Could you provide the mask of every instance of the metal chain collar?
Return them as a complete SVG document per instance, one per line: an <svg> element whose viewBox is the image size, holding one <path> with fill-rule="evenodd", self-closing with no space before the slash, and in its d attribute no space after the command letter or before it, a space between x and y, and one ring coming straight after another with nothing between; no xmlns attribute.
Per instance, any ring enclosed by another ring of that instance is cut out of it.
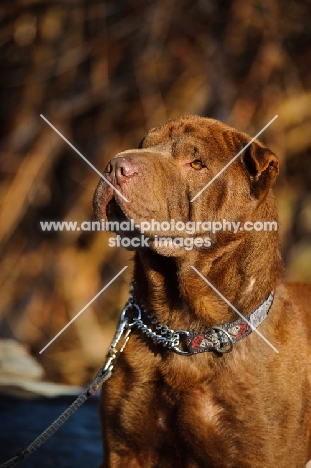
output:
<svg viewBox="0 0 311 468"><path fill-rule="evenodd" d="M120 322L120 326L126 320L126 326L130 329L135 326L138 329L154 342L174 351L179 354L190 354L190 353L179 348L181 344L181 337L189 336L189 332L185 330L173 330L165 325L160 324L158 320L152 315L148 314L142 307L138 305L134 297L134 286L132 282L129 294L129 300L121 313ZM154 327L156 331L154 331L145 324L143 320L143 315L145 315ZM131 318L129 313L135 311L137 315Z"/></svg>
<svg viewBox="0 0 311 468"><path fill-rule="evenodd" d="M129 294L129 299L121 314L120 323L120 327L126 320L126 327L130 329L135 326L144 334L154 342L174 351L179 354L186 355L190 355L208 351L215 351L219 353L226 353L232 350L234 343L246 337L254 331L267 316L273 303L274 294L272 291L261 304L245 317L239 319L233 322L227 323L220 326L213 326L209 330L202 332L191 332L183 329L175 330L171 329L167 326L162 324L152 315L147 313L136 301L134 295L134 286L132 282ZM153 330L145 324L143 317L146 317L156 331ZM133 310L136 316L133 317Z"/></svg>

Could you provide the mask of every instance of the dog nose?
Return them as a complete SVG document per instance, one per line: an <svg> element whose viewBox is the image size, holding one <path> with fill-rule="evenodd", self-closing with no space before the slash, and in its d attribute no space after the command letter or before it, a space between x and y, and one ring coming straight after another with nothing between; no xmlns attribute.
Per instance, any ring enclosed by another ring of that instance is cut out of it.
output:
<svg viewBox="0 0 311 468"><path fill-rule="evenodd" d="M104 172L105 173L110 175L110 178L115 178L115 179L119 185L123 183L133 177L138 171L133 162L126 158L122 157L118 157L111 160L108 164Z"/></svg>

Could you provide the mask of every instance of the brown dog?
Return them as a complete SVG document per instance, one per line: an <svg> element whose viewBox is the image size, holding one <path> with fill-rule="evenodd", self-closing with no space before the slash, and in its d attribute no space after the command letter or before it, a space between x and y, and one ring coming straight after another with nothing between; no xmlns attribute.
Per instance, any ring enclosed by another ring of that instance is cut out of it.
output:
<svg viewBox="0 0 311 468"><path fill-rule="evenodd" d="M110 161L104 175L119 192L101 180L93 197L97 219L121 221L133 219L138 230L130 234L137 237L141 229L147 237L148 247L138 245L135 253L133 313L127 312L135 321L128 343L116 363L112 378L102 388L102 420L104 431L105 467L148 468L303 468L311 456L310 425L310 395L307 308L311 298L311 291L306 287L281 284L282 265L278 247L279 241L277 231L260 230L261 222L277 222L277 213L271 187L278 173L278 160L274 154L257 141L250 144L195 200L191 201L250 141L250 137L214 120L193 116L187 116L168 122L148 133L138 149L122 152ZM240 223L235 232L226 225L207 231L203 221L223 223L223 219ZM180 226L190 221L199 222L194 233L181 231ZM159 225L151 226L151 219L162 223L158 231ZM247 322L239 317L237 310L247 317ZM162 235L172 240L158 242ZM245 230L255 222L256 229Z"/></svg>

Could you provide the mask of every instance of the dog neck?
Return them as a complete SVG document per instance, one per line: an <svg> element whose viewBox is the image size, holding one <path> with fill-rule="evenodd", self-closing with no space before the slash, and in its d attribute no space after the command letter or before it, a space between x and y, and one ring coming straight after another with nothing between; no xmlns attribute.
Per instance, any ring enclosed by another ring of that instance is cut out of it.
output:
<svg viewBox="0 0 311 468"><path fill-rule="evenodd" d="M151 251L146 252L142 251L136 252L134 280L137 285L135 293L138 301L159 320L171 327L184 328L191 326L202 328L233 321L237 318L235 311L228 305L228 301L245 316L261 303L268 294L275 289L282 273L282 264L278 246L278 233L262 232L260 236L255 232L241 237L212 249L204 255L200 252L193 250L185 256L173 257L165 257ZM210 285L200 276L198 272L209 281Z"/></svg>

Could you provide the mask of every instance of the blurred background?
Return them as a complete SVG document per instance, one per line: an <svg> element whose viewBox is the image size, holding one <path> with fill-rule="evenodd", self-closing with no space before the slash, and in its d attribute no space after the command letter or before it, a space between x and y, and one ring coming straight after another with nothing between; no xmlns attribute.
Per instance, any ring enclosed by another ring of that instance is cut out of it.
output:
<svg viewBox="0 0 311 468"><path fill-rule="evenodd" d="M131 276L131 254L121 249L107 247L109 234L90 232L41 232L39 221L47 220L87 221L92 219L91 199L99 177L40 117L41 113L71 141L100 172L117 152L137 146L146 131L168 119L186 113L194 113L219 119L253 136L275 115L280 116L264 133L261 139L280 157L281 171L276 188L276 197L280 212L282 247L288 280L311 281L311 0L230 0L223 2L216 0L127 0L85 1L13 0L0 5L0 104L0 195L0 384L7 389L22 385L21 380L47 381L79 386L89 382L103 361L121 309L126 300ZM129 267L42 355L38 353L125 264Z"/></svg>

